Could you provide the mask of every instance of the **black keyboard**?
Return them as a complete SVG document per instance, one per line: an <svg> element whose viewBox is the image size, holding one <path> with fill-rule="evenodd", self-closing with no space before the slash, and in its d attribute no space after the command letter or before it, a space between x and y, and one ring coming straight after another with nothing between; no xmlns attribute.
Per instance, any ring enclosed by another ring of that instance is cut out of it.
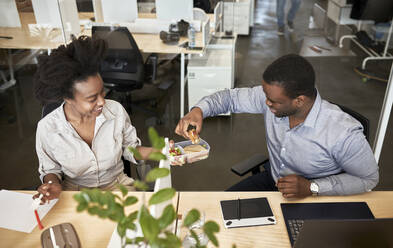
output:
<svg viewBox="0 0 393 248"><path fill-rule="evenodd" d="M304 222L304 220L298 219L288 219L289 231L290 229L290 234L294 242L295 242L302 227Z"/></svg>

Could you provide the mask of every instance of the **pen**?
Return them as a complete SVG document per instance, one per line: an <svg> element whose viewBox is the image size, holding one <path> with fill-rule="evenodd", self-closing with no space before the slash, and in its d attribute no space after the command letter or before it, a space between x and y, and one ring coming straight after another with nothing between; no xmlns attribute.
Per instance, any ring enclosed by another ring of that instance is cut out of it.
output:
<svg viewBox="0 0 393 248"><path fill-rule="evenodd" d="M237 212L238 218L239 221L241 218L241 207L240 198L238 198L237 210L238 210Z"/></svg>
<svg viewBox="0 0 393 248"><path fill-rule="evenodd" d="M38 211L37 210L40 204L41 200L43 196L43 194L40 194L38 198L34 199L32 204L32 208L34 211L35 217L37 221L39 228L41 231L44 228L40 220L40 218L38 214ZM49 181L48 184L51 184L52 182L53 181Z"/></svg>
<svg viewBox="0 0 393 248"><path fill-rule="evenodd" d="M9 36L0 36L0 38L9 39L13 39L13 37Z"/></svg>

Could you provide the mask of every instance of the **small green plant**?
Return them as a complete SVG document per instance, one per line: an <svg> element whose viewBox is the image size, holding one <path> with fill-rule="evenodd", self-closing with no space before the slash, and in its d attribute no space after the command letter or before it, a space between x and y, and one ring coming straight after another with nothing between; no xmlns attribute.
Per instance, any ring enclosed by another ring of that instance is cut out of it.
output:
<svg viewBox="0 0 393 248"><path fill-rule="evenodd" d="M161 216L157 218L153 217L149 211L148 207L157 204L170 200L175 196L176 191L172 188L167 188L159 190L152 195L146 205L143 194L142 204L140 209L125 215L125 208L138 202L137 197L128 194L128 190L122 185L118 185L122 195L115 194L109 191L103 191L99 189L83 189L81 192L74 195L74 199L78 202L77 211L79 212L86 211L90 214L106 219L107 218L117 223L117 231L121 239L121 244L124 248L128 243L145 248L147 244L152 248L160 247L165 248L172 248L181 247L182 241L174 234L167 229L177 218L175 210L172 204L167 205L163 211ZM169 175L170 171L165 168L155 168L148 172L148 173L143 181L137 179L133 185L140 190L144 190L148 189L148 183L153 182L159 178L165 177ZM188 229L190 234L196 242L195 248L207 247L200 244L197 234L189 228L200 219L200 212L196 209L192 209L188 213L184 220L182 225ZM217 248L219 244L215 234L220 231L217 223L213 221L206 221L202 228L204 233ZM160 151L165 145L164 139L160 137L154 128L149 128L148 132L152 147ZM127 229L136 231L138 222L143 235L132 238L126 236ZM160 152L154 152L150 154L149 159L158 161L162 159L166 159L166 156ZM140 158L140 155L136 149L130 148L136 158Z"/></svg>

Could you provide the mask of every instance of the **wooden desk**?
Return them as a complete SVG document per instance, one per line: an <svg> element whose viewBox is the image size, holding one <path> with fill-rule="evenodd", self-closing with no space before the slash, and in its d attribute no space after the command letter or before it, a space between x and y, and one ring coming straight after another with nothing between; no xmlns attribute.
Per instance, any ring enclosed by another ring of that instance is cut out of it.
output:
<svg viewBox="0 0 393 248"><path fill-rule="evenodd" d="M116 224L108 219L102 219L96 216L90 216L87 212L77 213L76 210L77 202L71 197L78 192L66 191L61 194L59 201L56 204L43 219L42 222L45 228L62 223L68 222L72 223L76 230L80 239L83 248L88 248L107 247L112 234L115 228ZM42 232L37 226L31 233L24 233L0 228L0 246L3 247L27 247L25 248L41 247L40 236ZM135 210L140 207L142 192L131 192L130 195L137 196L139 200L138 203L126 209L127 213ZM173 198L174 206L176 206L177 199L177 195ZM150 192L145 195L148 200L152 193ZM33 194L36 193L32 191L22 192Z"/></svg>
<svg viewBox="0 0 393 248"><path fill-rule="evenodd" d="M235 243L237 248L246 247L290 247L290 244L280 206L280 203L291 202L333 202L356 201L366 201L376 218L393 218L393 191L377 191L359 195L351 196L325 197L309 197L303 200L291 201L285 200L279 192L186 192L180 192L179 204L178 209L178 214L183 214L190 209L195 208L205 213L205 220L215 220L220 226L220 231L217 235L220 247L231 247ZM267 197L273 212L277 220L277 225L262 226L241 228L224 229L220 205L220 200L228 200L237 199L238 197L243 198ZM185 233L185 229L181 229L181 236L184 237ZM210 242L208 247L214 247Z"/></svg>

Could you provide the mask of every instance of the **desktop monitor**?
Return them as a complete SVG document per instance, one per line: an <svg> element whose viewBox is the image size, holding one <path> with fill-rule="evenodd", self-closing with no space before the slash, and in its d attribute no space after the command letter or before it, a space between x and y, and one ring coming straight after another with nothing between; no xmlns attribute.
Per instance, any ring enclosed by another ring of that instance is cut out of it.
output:
<svg viewBox="0 0 393 248"><path fill-rule="evenodd" d="M135 0L101 0L102 9L103 17L103 21L106 23L128 23L133 22L137 19L138 15L137 1Z"/></svg>
<svg viewBox="0 0 393 248"><path fill-rule="evenodd" d="M183 19L187 21L192 21L193 19L193 0L156 0L156 14L158 19L160 20L175 21L179 21Z"/></svg>
<svg viewBox="0 0 393 248"><path fill-rule="evenodd" d="M21 27L21 24L15 0L3 0L1 1L0 2L0 17L1 15L0 22L0 27Z"/></svg>

